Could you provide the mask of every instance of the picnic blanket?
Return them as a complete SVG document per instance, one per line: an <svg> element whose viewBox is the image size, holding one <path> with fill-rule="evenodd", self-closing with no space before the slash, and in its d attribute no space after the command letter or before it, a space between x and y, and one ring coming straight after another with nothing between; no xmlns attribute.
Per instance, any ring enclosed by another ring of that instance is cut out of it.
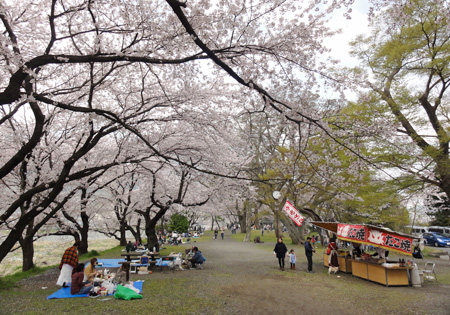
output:
<svg viewBox="0 0 450 315"><path fill-rule="evenodd" d="M105 268L118 268L122 265L119 264L120 261L124 261L124 259L98 259L98 261L96 262L103 264L99 266L96 267ZM86 267L90 264L89 261L86 265Z"/></svg>
<svg viewBox="0 0 450 315"><path fill-rule="evenodd" d="M71 298L82 297L86 297L89 295L87 294L82 294L72 295L70 292L70 287L65 287L67 288L62 288L57 291L46 298L48 299L52 299ZM143 282L144 281L135 281L133 284L134 287L138 289L140 294L142 292ZM114 294L109 294L112 295Z"/></svg>
<svg viewBox="0 0 450 315"><path fill-rule="evenodd" d="M166 261L168 260L163 261L162 258L158 258L160 259L157 259L157 261L155 265L158 266L169 266L169 263L172 263L173 265L173 261Z"/></svg>

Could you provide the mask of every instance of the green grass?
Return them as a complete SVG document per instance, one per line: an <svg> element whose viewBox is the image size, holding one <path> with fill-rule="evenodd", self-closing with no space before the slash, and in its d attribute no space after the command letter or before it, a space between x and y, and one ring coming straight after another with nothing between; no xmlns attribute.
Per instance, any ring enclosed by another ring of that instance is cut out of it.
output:
<svg viewBox="0 0 450 315"><path fill-rule="evenodd" d="M12 288L16 286L18 282L22 280L42 273L49 269L55 267L53 266L49 266L45 267L35 267L25 272L22 272L22 271L0 278L0 290L3 290Z"/></svg>
<svg viewBox="0 0 450 315"><path fill-rule="evenodd" d="M271 243L275 244L277 242L277 238L274 231L267 232L267 231L264 232L264 236L261 236L261 230L252 230L251 233L251 241L253 242L254 238L258 236L259 236L262 242L267 243ZM245 233L236 233L238 234L233 234L231 235L232 239L236 240L237 241L243 241L245 237ZM285 236L284 238L283 236L283 242L287 245L285 246L292 245L292 241L290 237L289 236Z"/></svg>

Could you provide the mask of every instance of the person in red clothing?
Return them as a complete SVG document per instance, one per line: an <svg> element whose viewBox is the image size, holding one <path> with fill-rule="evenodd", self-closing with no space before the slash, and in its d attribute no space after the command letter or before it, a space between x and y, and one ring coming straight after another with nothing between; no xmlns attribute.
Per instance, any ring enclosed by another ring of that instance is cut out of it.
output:
<svg viewBox="0 0 450 315"><path fill-rule="evenodd" d="M72 295L77 294L85 294L89 293L92 289L93 287L91 282L85 284L84 279L84 265L85 264L81 263L74 268L73 273L71 277L71 293Z"/></svg>
<svg viewBox="0 0 450 315"><path fill-rule="evenodd" d="M336 243L334 238L331 238L327 250L327 255L329 255L329 266L332 267L339 267L338 256L338 255L337 251L338 247Z"/></svg>
<svg viewBox="0 0 450 315"><path fill-rule="evenodd" d="M72 274L73 268L77 267L78 263L78 249L79 243L77 240L72 247L66 249L64 253L59 266L60 272L59 277L56 284L65 287L72 281Z"/></svg>

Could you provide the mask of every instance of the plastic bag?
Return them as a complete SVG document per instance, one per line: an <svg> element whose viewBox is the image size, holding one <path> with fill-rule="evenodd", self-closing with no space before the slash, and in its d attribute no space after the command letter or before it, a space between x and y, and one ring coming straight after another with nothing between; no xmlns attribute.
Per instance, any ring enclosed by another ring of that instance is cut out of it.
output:
<svg viewBox="0 0 450 315"><path fill-rule="evenodd" d="M127 287L121 286L123 285L118 285L117 288L116 292L113 296L117 299L122 299L126 300L137 299L143 298L143 296L137 293L133 290Z"/></svg>
<svg viewBox="0 0 450 315"><path fill-rule="evenodd" d="M135 288L132 283L128 283L130 284L126 284L124 287L128 288L136 292L137 293L139 293L139 289Z"/></svg>

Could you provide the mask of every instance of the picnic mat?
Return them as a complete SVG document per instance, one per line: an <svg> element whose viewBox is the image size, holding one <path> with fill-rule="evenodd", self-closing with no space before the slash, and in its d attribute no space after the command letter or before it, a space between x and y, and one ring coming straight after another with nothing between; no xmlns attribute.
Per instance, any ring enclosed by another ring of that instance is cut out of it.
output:
<svg viewBox="0 0 450 315"><path fill-rule="evenodd" d="M166 261L168 260L163 261L162 258L158 258L160 259L157 259L157 261L155 265L158 266L169 266L169 262L172 262L173 264L173 261Z"/></svg>
<svg viewBox="0 0 450 315"><path fill-rule="evenodd" d="M71 298L82 297L86 297L89 295L87 294L82 294L72 295L70 292L70 287L65 287L67 288L62 288L57 291L46 298L48 299L52 299ZM139 293L142 293L143 281L134 281L133 286L139 290ZM114 294L109 294L112 295Z"/></svg>

